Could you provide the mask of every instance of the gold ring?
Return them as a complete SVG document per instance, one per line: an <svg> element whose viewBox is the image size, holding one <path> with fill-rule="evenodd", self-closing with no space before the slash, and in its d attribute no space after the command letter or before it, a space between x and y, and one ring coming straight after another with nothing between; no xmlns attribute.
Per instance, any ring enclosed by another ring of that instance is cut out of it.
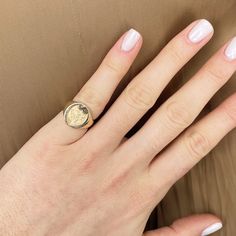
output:
<svg viewBox="0 0 236 236"><path fill-rule="evenodd" d="M65 122L67 125L73 128L89 128L93 123L94 122L92 117L91 112L87 105L79 101L71 101L67 103L63 111L63 114Z"/></svg>

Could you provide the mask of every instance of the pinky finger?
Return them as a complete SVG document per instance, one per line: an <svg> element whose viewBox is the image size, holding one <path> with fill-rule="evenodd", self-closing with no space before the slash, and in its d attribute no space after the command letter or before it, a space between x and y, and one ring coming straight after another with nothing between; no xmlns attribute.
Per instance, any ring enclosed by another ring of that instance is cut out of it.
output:
<svg viewBox="0 0 236 236"><path fill-rule="evenodd" d="M152 162L149 170L151 175L152 181L156 181L156 179L163 180L166 182L162 184L168 188L173 184L195 165L198 162L211 150L217 145L222 138L236 126L236 93L227 99L220 105L206 116L195 124L191 126L184 132L165 150Z"/></svg>

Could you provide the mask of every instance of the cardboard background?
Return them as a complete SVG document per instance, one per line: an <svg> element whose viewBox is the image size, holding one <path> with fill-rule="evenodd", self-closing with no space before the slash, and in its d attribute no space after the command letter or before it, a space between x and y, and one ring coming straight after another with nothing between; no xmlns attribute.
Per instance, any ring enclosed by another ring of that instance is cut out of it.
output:
<svg viewBox="0 0 236 236"><path fill-rule="evenodd" d="M214 24L215 34L209 44L180 71L162 95L154 109L169 95L175 91L197 70L216 49L231 37L236 35L236 0L208 0L204 1L184 0L84 0L56 0L52 1L44 0L1 0L0 5L0 125L0 165L4 165L36 131L53 117L63 108L66 101L70 100L94 72L103 57L119 36L131 27L136 28L144 37L143 47L136 61L118 88L111 101L115 99L124 87L158 52L172 37L192 21L199 18L207 18ZM204 212L213 212L224 218L225 224L224 230L215 235L236 235L235 221L236 215L236 132L233 131L223 139L221 143L199 164L173 187L159 206L148 226L153 227L169 224L174 219L191 213ZM230 81L218 92L204 109L203 114L213 108L221 101L235 91L236 87L235 74ZM139 128L136 126L130 133L134 132Z"/></svg>

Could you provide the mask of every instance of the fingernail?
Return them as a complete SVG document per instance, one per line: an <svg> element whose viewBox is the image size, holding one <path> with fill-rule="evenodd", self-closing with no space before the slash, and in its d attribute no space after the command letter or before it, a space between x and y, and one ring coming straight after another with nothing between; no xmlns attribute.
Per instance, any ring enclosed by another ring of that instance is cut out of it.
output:
<svg viewBox="0 0 236 236"><path fill-rule="evenodd" d="M210 22L204 19L202 19L195 25L189 33L188 36L189 40L194 43L198 43L199 42L209 35L209 34L213 32L213 27Z"/></svg>
<svg viewBox="0 0 236 236"><path fill-rule="evenodd" d="M207 228L202 232L201 236L206 236L211 234L221 229L222 227L222 223L220 222L213 224Z"/></svg>
<svg viewBox="0 0 236 236"><path fill-rule="evenodd" d="M236 59L236 37L234 37L229 44L225 50L225 54L229 60L233 60Z"/></svg>
<svg viewBox="0 0 236 236"><path fill-rule="evenodd" d="M125 36L123 40L121 48L122 50L127 52L128 51L132 50L134 48L140 37L140 33L133 29L130 29Z"/></svg>

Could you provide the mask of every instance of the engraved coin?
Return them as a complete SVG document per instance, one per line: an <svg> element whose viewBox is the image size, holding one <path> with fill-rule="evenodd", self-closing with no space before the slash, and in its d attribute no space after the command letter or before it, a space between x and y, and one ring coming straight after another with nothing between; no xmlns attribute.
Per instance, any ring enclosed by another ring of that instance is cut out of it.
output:
<svg viewBox="0 0 236 236"><path fill-rule="evenodd" d="M66 123L70 126L76 128L78 128L83 126L86 124L87 124L89 117L89 112L87 108L87 107L80 103L74 103L67 107L67 108L65 111L64 115Z"/></svg>

